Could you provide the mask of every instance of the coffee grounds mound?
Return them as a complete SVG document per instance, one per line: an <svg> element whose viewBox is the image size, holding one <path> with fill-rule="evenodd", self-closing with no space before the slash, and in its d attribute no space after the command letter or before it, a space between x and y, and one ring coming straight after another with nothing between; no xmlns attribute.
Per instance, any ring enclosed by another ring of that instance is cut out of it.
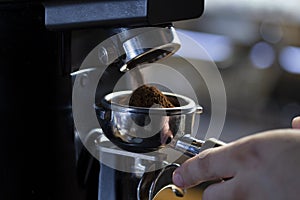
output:
<svg viewBox="0 0 300 200"><path fill-rule="evenodd" d="M145 107L149 108L153 106L156 107L168 108L172 108L175 107L169 100L159 89L154 86L148 85L143 85L134 90L130 98L129 103L130 106L139 107Z"/></svg>

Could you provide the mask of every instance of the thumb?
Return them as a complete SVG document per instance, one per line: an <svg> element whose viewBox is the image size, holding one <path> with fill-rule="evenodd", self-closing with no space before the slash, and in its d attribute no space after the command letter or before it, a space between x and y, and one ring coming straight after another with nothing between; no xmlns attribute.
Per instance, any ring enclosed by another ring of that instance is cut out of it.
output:
<svg viewBox="0 0 300 200"><path fill-rule="evenodd" d="M292 120L292 128L296 129L300 129L300 116L296 117Z"/></svg>

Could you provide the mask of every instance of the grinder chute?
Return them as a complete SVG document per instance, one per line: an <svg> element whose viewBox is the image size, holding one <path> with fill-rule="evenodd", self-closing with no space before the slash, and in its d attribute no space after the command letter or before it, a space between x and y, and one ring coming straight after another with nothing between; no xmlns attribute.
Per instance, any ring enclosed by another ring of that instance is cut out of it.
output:
<svg viewBox="0 0 300 200"><path fill-rule="evenodd" d="M157 28L145 33L137 35L127 40L123 43L123 47L125 51L126 55L125 63L120 69L123 73L135 67L139 64L144 63L149 63L154 62L166 57L173 55L180 47L180 42L177 36L175 29L172 27L168 27L163 29L161 28Z"/></svg>

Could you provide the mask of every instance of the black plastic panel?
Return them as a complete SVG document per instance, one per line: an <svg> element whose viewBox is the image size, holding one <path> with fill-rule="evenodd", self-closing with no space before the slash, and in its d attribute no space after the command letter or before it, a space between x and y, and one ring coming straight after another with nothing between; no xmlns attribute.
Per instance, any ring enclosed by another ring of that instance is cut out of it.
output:
<svg viewBox="0 0 300 200"><path fill-rule="evenodd" d="M84 1L71 2L71 1L60 3L62 2L49 2L45 3L45 23L48 28L53 29L59 29L97 27L143 26L154 25L158 25L183 20L191 19L200 17L202 15L204 8L204 0L188 0L184 1L180 0L165 0L161 1L153 0L125 0L111 1L107 0L107 1Z"/></svg>

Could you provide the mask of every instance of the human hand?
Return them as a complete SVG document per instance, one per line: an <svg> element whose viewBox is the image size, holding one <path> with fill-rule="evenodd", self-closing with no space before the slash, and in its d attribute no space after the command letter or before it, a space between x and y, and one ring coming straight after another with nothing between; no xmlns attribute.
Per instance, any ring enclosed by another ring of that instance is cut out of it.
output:
<svg viewBox="0 0 300 200"><path fill-rule="evenodd" d="M239 199L248 200L246 199L265 200L270 199L275 200L290 199L288 200L299 199L300 195L299 187L300 183L300 130L294 129L279 129L259 133L245 137L223 146L206 150L202 152L198 155L188 160L175 170L173 177L173 181L177 186L185 188L191 187L200 183L211 180L230 179L209 186L204 190L202 200L230 200ZM293 119L293 128L300 127L300 118Z"/></svg>
<svg viewBox="0 0 300 200"><path fill-rule="evenodd" d="M300 116L296 117L292 120L292 127L295 129L300 129Z"/></svg>

